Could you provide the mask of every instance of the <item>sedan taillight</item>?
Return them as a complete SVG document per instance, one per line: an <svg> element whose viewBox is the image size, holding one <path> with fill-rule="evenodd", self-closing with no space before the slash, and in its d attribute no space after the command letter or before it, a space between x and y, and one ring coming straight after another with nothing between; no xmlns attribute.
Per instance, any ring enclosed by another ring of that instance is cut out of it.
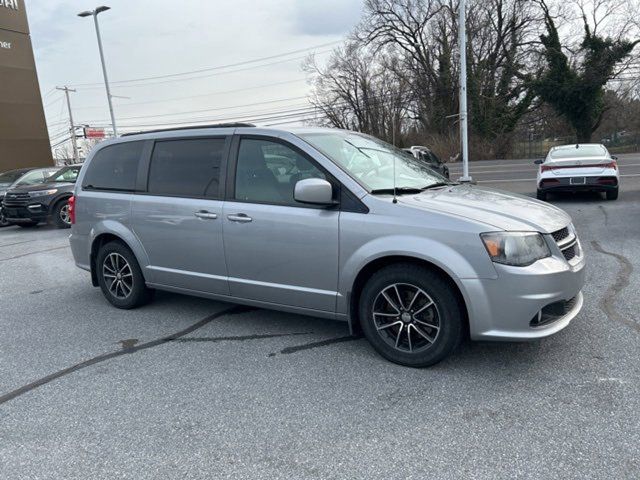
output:
<svg viewBox="0 0 640 480"><path fill-rule="evenodd" d="M75 207L75 203L76 201L75 196L71 196L68 201L68 209L70 220L70 221L72 225L76 223L76 218L75 211L76 213Z"/></svg>

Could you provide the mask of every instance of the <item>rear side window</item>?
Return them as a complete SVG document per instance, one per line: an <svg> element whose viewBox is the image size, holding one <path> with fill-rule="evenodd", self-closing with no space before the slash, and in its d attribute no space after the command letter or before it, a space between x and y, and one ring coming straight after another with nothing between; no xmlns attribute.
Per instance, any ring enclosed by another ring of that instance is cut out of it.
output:
<svg viewBox="0 0 640 480"><path fill-rule="evenodd" d="M220 170L225 150L225 138L178 140L156 142L151 160L148 183L148 193L156 195L219 198Z"/></svg>
<svg viewBox="0 0 640 480"><path fill-rule="evenodd" d="M137 142L130 142L108 146L98 151L89 164L83 182L83 188L87 188L104 190L127 191L135 191L138 168L143 148L144 142L139 141Z"/></svg>

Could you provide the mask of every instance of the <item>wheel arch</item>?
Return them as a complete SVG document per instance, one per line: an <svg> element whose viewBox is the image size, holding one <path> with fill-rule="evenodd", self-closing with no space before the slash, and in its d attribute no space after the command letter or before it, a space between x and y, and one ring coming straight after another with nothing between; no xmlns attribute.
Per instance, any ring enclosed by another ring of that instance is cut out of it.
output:
<svg viewBox="0 0 640 480"><path fill-rule="evenodd" d="M142 271L144 277L144 264L141 260L140 252L137 252L135 247L121 235L112 231L106 231L95 235L91 243L90 252L90 268L92 285L96 287L99 285L98 282L96 270L96 261L100 248L104 245L112 241L116 241L121 243L127 247L132 252Z"/></svg>
<svg viewBox="0 0 640 480"><path fill-rule="evenodd" d="M66 192L64 193L59 195L54 199L50 202L48 209L48 214L49 216L53 215L54 211L58 204L64 201L68 201L68 199L74 194L71 192Z"/></svg>
<svg viewBox="0 0 640 480"><path fill-rule="evenodd" d="M348 315L350 331L354 334L359 334L361 330L358 308L361 293L367 281L371 276L375 272L390 265L402 263L408 263L423 267L437 274L450 285L453 292L461 303L464 316L464 322L465 336L469 336L469 313L468 300L465 296L461 287L452 275L443 268L428 260L421 258L408 255L387 255L372 260L360 269L355 278L350 292L348 306Z"/></svg>

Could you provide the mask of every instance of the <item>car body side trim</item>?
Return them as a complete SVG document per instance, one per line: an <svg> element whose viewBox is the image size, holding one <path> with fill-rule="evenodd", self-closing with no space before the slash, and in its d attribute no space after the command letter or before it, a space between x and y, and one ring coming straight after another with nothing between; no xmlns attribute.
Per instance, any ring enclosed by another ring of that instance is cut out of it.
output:
<svg viewBox="0 0 640 480"><path fill-rule="evenodd" d="M242 279L240 278L222 276L182 270L156 266L147 266L146 269L163 272L179 274L224 281L260 286L269 287L287 290L330 296L337 296L338 292L334 291L330 291L305 287L301 287L283 284Z"/></svg>
<svg viewBox="0 0 640 480"><path fill-rule="evenodd" d="M147 286L155 289L206 298L219 301L228 302L268 309L304 315L341 321L346 323L348 321L346 316L342 314L336 314L335 312L318 310L281 304L224 295L164 285L150 282L146 282Z"/></svg>

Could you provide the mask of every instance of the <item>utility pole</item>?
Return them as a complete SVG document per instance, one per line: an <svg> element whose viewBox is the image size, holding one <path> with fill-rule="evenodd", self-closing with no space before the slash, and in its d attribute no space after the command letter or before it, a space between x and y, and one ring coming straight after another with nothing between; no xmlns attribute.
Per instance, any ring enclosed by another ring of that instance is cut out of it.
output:
<svg viewBox="0 0 640 480"><path fill-rule="evenodd" d="M74 163L79 163L79 156L77 142L77 137L76 139L74 120L73 121L72 111L69 92L76 92L76 89L71 89L67 86L63 87L56 87L57 90L64 91L65 93L68 110L69 115L70 127L70 131L73 150L73 159Z"/></svg>
<svg viewBox="0 0 640 480"><path fill-rule="evenodd" d="M466 50L466 0L459 0L459 33L460 65L460 90L459 94L460 112L460 131L462 152L463 170L463 175L459 180L462 182L471 182L472 178L469 173L468 134L467 92L467 73Z"/></svg>

